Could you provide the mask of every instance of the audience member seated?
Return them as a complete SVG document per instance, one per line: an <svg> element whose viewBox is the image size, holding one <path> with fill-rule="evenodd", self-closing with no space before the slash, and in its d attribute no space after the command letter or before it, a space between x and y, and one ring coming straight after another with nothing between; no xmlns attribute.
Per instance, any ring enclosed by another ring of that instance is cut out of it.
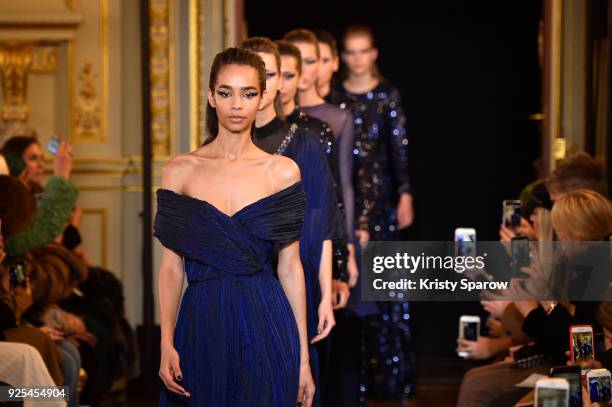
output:
<svg viewBox="0 0 612 407"><path fill-rule="evenodd" d="M524 347L510 355L505 362L493 364L472 369L466 373L460 391L458 406L500 406L511 405L523 396L526 391L514 385L534 373L546 374L552 366L566 363L567 357L566 352L569 348L568 335L570 325L583 324L592 325L596 332L600 329L597 320L597 303L561 301L560 302L540 301L520 301L483 304L495 316L502 316L511 303L524 319L521 325L523 333L534 339L535 343ZM580 154L559 167L560 176L556 171L546 185L556 188L555 202L550 215L551 224L559 240L564 241L609 241L612 230L612 205L606 197L593 189L602 190L601 168L595 172L591 157ZM569 287L581 287L586 277L577 271L555 268L553 272L573 276L574 280L569 282ZM513 366L517 359L534 355L542 355L537 365L524 368ZM532 270L538 266L534 264L531 271L532 277L537 277L541 270ZM588 247L586 252L571 254L577 256L590 256ZM591 190L575 188L589 186ZM566 175L572 182L564 180Z"/></svg>

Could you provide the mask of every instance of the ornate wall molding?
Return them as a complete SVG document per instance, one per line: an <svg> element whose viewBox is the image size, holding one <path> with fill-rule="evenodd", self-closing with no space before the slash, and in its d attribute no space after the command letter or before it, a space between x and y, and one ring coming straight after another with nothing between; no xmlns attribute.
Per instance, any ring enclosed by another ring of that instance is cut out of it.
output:
<svg viewBox="0 0 612 407"><path fill-rule="evenodd" d="M70 140L77 143L86 142L103 142L107 140L109 107L109 29L109 0L98 0L97 10L89 3L80 4L81 7L88 7L88 15L97 18L98 30L89 29L82 33L77 32L77 40L69 42L68 49L70 108L69 106L70 124ZM92 43L99 44L92 51L88 45ZM84 41L79 44L75 41Z"/></svg>
<svg viewBox="0 0 612 407"><path fill-rule="evenodd" d="M29 72L34 58L33 44L6 44L0 47L0 76L2 92L2 105L1 114L3 121L10 126L16 124L25 124L28 118L29 112L29 107L27 101L27 85Z"/></svg>
<svg viewBox="0 0 612 407"><path fill-rule="evenodd" d="M173 0L150 0L149 9L150 79L151 105L151 133L153 154L166 156L172 154L174 147L173 137L174 125L174 42L173 33L174 11Z"/></svg>

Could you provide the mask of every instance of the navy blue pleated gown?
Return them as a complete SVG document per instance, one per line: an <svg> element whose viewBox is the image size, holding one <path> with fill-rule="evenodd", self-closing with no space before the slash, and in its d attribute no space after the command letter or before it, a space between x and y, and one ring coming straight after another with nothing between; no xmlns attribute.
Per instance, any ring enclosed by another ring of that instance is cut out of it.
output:
<svg viewBox="0 0 612 407"><path fill-rule="evenodd" d="M184 258L186 275L189 284L182 298L174 334L174 345L179 355L183 379L180 384L192 395L188 398L171 392L163 387L159 406L266 406L283 407L296 405L299 377L300 349L298 332L294 314L279 282L275 277L271 257L274 245L299 239L304 219L306 200L302 182L297 183L251 204L231 216L226 215L208 202L163 189L157 191L158 208L153 232L163 245Z"/></svg>

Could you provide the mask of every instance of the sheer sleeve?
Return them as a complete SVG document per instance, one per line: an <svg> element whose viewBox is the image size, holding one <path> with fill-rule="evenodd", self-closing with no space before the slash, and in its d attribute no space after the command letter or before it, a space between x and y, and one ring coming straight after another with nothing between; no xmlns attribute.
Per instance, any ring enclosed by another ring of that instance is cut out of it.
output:
<svg viewBox="0 0 612 407"><path fill-rule="evenodd" d="M353 119L351 113L347 110L342 110L345 114L345 118L339 140L338 156L340 181L345 212L346 222L347 240L352 243L355 239L355 196L353 182L353 149L355 136L354 131Z"/></svg>
<svg viewBox="0 0 612 407"><path fill-rule="evenodd" d="M390 155L395 179L397 183L397 190L398 194L407 193L411 193L411 186L409 176L408 147L409 141L407 135L405 126L406 122L406 118L401 105L401 98L398 90L394 88L390 91L389 102L388 116L391 126L391 142L390 146L391 148Z"/></svg>

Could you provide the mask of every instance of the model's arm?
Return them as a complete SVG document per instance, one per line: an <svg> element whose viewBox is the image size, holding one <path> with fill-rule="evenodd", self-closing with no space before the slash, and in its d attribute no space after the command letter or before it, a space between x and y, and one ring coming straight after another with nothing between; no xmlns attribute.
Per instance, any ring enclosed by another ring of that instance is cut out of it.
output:
<svg viewBox="0 0 612 407"><path fill-rule="evenodd" d="M406 120L401 103L400 93L396 89L392 89L390 96L388 116L391 127L391 150L390 159L393 167L394 177L398 184L397 189L399 200L397 207L398 228L402 229L409 226L413 223L414 215L410 178L409 176L408 149L409 142L406 130Z"/></svg>
<svg viewBox="0 0 612 407"><path fill-rule="evenodd" d="M300 367L298 396L297 401L303 402L302 406L311 406L315 391L315 387L310 367L307 327L306 296L306 289L304 273L300 258L299 239L281 245L278 256L277 272L278 278L292 309L297 325L300 343ZM277 164L271 173L279 176L281 185L279 189L287 187L301 179L299 168L294 162L284 157L279 157Z"/></svg>
<svg viewBox="0 0 612 407"><path fill-rule="evenodd" d="M331 240L325 240L323 243L319 271L319 281L321 293L321 300L318 309L318 320L317 335L310 342L315 343L327 337L335 324L332 301L332 254L333 252Z"/></svg>
<svg viewBox="0 0 612 407"><path fill-rule="evenodd" d="M184 275L182 258L172 250L164 247L159 274L159 284L158 295L161 331L161 359L159 376L169 390L182 395L189 396L188 392L175 381L182 379L179 356L174 346L173 339L176 319L182 290ZM162 171L162 188L168 189L178 193L182 193L183 185L183 170L179 160L172 158L164 167Z"/></svg>

